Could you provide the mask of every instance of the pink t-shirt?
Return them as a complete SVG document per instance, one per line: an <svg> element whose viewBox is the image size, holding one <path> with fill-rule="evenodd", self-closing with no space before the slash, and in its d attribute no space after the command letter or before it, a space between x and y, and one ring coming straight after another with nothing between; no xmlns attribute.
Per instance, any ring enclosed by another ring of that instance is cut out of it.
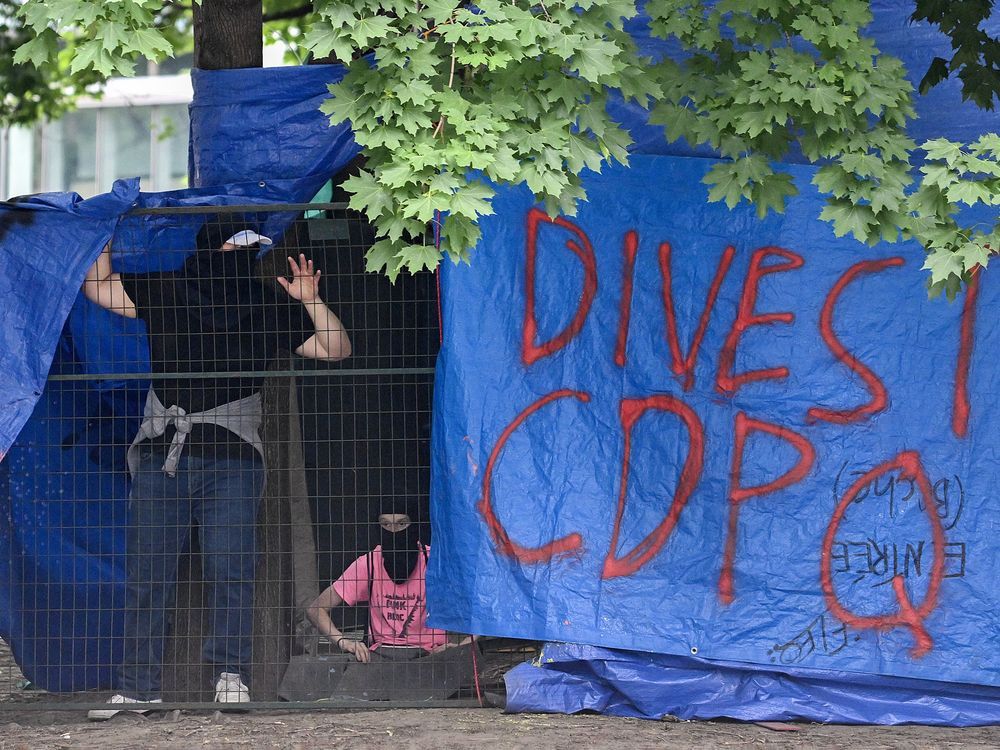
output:
<svg viewBox="0 0 1000 750"><path fill-rule="evenodd" d="M427 627L426 598L425 594L426 558L424 554L419 554L416 568L404 584L396 584L388 575L382 561L382 552L380 544L370 554L371 561L369 566L367 553L354 561L333 585L335 591L346 604L354 605L368 600L369 592L368 572L370 566L373 576L371 587L372 601L369 605L370 621L373 645L414 646L429 650L448 641L446 631Z"/></svg>

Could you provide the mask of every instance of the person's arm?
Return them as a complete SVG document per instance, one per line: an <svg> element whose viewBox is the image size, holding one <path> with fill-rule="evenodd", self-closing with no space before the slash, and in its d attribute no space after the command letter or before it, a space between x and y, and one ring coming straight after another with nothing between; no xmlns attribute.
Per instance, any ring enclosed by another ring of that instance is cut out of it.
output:
<svg viewBox="0 0 1000 750"><path fill-rule="evenodd" d="M343 603L343 600L331 584L327 589L318 596L309 606L307 610L307 616L320 633L334 640L341 651L352 654L358 662L366 663L370 661L370 653L367 645L360 641L344 637L342 633L334 624L329 615L329 610Z"/></svg>
<svg viewBox="0 0 1000 750"><path fill-rule="evenodd" d="M137 318L137 308L126 292L119 275L112 271L110 252L110 242L104 248L95 262L88 270L82 288L85 296L93 302L113 312L126 317Z"/></svg>
<svg viewBox="0 0 1000 750"><path fill-rule="evenodd" d="M320 271L314 269L312 260L306 261L304 254L300 254L298 263L289 255L288 261L293 277L291 281L281 276L277 277L278 282L292 298L303 303L315 329L315 334L294 350L296 355L309 358L328 361L338 361L349 357L351 353L351 343L342 322L327 306L319 296L319 287Z"/></svg>

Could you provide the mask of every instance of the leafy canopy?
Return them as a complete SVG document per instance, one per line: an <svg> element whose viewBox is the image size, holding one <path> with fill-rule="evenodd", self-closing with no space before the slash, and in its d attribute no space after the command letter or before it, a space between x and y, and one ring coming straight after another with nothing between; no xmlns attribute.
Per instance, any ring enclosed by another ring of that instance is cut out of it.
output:
<svg viewBox="0 0 1000 750"><path fill-rule="evenodd" d="M367 160L365 170L345 183L353 206L371 217L380 238L368 254L368 267L394 277L402 271L436 267L443 254L464 261L479 238L478 218L491 213L495 186L524 183L551 214L572 214L585 195L580 174L628 159L629 135L606 113L607 91L613 88L651 113L668 138L712 146L726 158L705 177L710 201L753 202L760 215L781 210L796 188L779 164L795 147L819 167L813 183L828 197L822 216L836 232L868 243L914 237L926 248L931 290L953 296L1000 243L998 223L964 227L956 216L961 206L1000 206L1000 137L991 134L970 145L937 140L916 146L905 134L913 94L900 61L881 53L862 31L872 18L866 0L647 0L652 35L679 44L685 55L655 63L642 57L622 25L637 14L637 3L624 0L352 0L315 0L304 36L285 26L282 33L311 55L349 61L349 72L322 107L333 124L350 120ZM45 69L56 55L58 35L85 31L70 64L72 72L126 73L137 56L157 57L173 46L154 21L160 0L24 0L17 13L35 36L15 56ZM919 0L918 13L954 32L947 9L930 0ZM993 95L973 78L963 78L966 94L984 107ZM949 66L961 72L973 68L961 47ZM440 250L427 235L428 224L440 228ZM991 0L963 0L950 6L991 5ZM943 75L931 69L924 86Z"/></svg>

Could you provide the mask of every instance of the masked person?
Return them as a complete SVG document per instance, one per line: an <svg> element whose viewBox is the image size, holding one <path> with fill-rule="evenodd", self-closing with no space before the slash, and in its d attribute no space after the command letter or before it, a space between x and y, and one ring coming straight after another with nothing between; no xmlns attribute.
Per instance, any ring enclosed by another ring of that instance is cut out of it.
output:
<svg viewBox="0 0 1000 750"><path fill-rule="evenodd" d="M380 542L372 551L356 559L339 578L317 597L307 610L308 617L320 632L335 642L339 650L352 655L359 662L370 662L371 651L386 647L416 648L429 652L448 643L447 632L427 627L425 579L430 548L420 540L420 524L414 522L416 515L410 504L384 507L378 518ZM344 637L331 620L327 611L342 604L353 605L368 603L370 643Z"/></svg>
<svg viewBox="0 0 1000 750"><path fill-rule="evenodd" d="M221 703L248 703L257 510L263 493L265 470L260 434L262 371L281 350L320 360L337 361L350 355L350 342L341 322L319 297L319 271L303 256L287 259L292 278L278 277L278 287L254 274L257 249L271 241L246 224L211 220L199 231L196 250L178 271L140 274L113 273L108 246L89 270L82 290L90 300L120 315L145 321L150 353L151 381L141 426L126 456L131 480L127 534L127 573L124 659L118 670L118 693L109 700L109 708L90 712L90 719L107 719L122 710L144 712L161 701L160 684L164 646L180 557L197 523L211 625L203 646L203 658L216 670L215 699Z"/></svg>
<svg viewBox="0 0 1000 750"><path fill-rule="evenodd" d="M422 541L415 504L388 501L378 516L380 544L354 561L341 576L316 598L308 608L307 616L320 633L328 637L338 649L366 668L346 668L334 693L347 697L383 699L394 697L422 697L442 689L442 683L455 682L445 693L450 693L466 680L472 639L467 637L458 644L450 640L446 631L428 627L425 584L430 547ZM351 605L368 604L368 635L364 641L344 636L331 619L328 611L342 604ZM409 662L423 668L404 670L398 662ZM375 666L392 667L388 662L396 662L395 668L375 670ZM286 697L297 699L289 688L285 693ZM410 693L402 693L392 688L407 688ZM452 648L457 652L445 655Z"/></svg>

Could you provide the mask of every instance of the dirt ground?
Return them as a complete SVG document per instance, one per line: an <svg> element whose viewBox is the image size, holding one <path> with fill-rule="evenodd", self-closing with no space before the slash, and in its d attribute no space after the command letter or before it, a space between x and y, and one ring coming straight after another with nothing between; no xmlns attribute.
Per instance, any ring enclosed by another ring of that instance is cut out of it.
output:
<svg viewBox="0 0 1000 750"><path fill-rule="evenodd" d="M47 696L18 688L20 675L4 643L0 646L0 750L67 750L79 748L101 750L149 750L213 748L360 750L397 750L401 748L448 750L487 748L498 750L581 750L585 748L627 748L633 750L670 747L681 750L754 747L894 750L932 748L1000 747L1000 728L944 729L924 727L858 727L797 724L794 731L780 731L753 724L719 721L703 722L647 721L588 715L506 715L496 708L393 710L353 712L317 711L283 711L224 714L215 711L163 712L146 717L125 714L106 722L89 722L81 711L43 710L28 707Z"/></svg>
<svg viewBox="0 0 1000 750"><path fill-rule="evenodd" d="M505 715L494 709L425 709L351 713L297 712L237 715L168 713L152 718L124 716L102 723L90 723L78 715L63 712L19 715L6 712L0 718L0 750L93 748L103 750L187 748L317 748L343 750L376 750L406 748L434 748L438 750L464 750L469 748L578 750L582 748L626 748L640 750L648 748L740 748L744 747L880 749L1000 747L1000 728L942 729L919 727L860 727L801 725L798 732L779 732L755 725L724 722L658 722L591 716Z"/></svg>

